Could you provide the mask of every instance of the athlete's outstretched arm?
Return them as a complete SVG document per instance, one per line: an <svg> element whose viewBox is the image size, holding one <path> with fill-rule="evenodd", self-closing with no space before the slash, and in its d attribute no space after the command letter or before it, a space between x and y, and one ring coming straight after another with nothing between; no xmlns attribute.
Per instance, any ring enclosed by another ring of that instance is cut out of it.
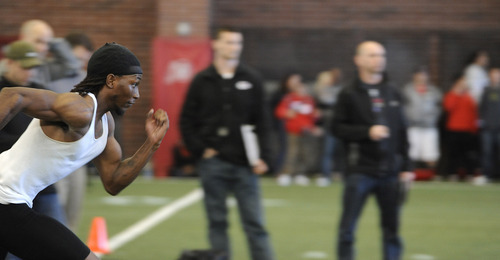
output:
<svg viewBox="0 0 500 260"><path fill-rule="evenodd" d="M5 87L0 92L0 130L17 114L22 112L32 117L50 121L63 121L70 126L76 128L82 128L87 126L92 118L93 108L92 103L86 102L85 97L72 93L57 94L57 93L47 90L22 87Z"/></svg>
<svg viewBox="0 0 500 260"><path fill-rule="evenodd" d="M166 112L160 109L153 113L153 110L150 111L146 120L146 127L147 138L143 145L140 147L132 157L122 160L122 151L120 146L113 135L114 129L114 122L110 113L107 114L110 124L108 141L104 151L97 157L93 161L99 173L105 189L109 194L113 195L117 194L131 183L139 174L152 155L158 148L169 127L169 121Z"/></svg>

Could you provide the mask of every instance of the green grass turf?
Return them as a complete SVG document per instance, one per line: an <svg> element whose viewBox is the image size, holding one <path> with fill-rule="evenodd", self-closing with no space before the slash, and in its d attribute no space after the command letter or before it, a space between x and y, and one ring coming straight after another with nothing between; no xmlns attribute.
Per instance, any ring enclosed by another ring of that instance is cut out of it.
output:
<svg viewBox="0 0 500 260"><path fill-rule="evenodd" d="M496 184L478 187L465 183L435 183L416 183L403 210L402 234L405 241L405 252L404 259L411 260L489 260L500 259L500 185ZM277 187L271 178L262 178L262 190L266 206L265 210L267 223L277 259L283 260L306 259L334 259L334 246L340 210L341 183L334 183L331 187L319 188L314 186L304 187ZM102 216L106 219L109 238L160 208L165 204L181 197L199 186L197 180L149 180L139 179L116 198L129 198L136 202L126 205L112 205L104 203L103 198L111 198L105 192L97 179L93 179L88 188L81 225L77 233L82 240L86 241L92 217ZM205 228L206 222L202 204L198 202L178 213L146 233L110 254L103 257L104 260L151 259L175 260L183 249L199 249L208 247ZM381 259L381 252L378 210L374 199L372 197L365 207L358 226L357 243L358 260ZM232 245L234 260L242 260L249 259L245 238L238 220L236 208L232 207L230 216ZM156 204L144 203L144 196L164 198ZM324 258L306 258L308 252L315 252Z"/></svg>

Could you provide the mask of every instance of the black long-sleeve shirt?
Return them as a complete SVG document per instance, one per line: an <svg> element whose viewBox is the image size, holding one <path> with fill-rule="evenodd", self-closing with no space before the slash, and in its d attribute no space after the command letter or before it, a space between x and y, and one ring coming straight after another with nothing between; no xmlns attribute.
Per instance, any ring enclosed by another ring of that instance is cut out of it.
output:
<svg viewBox="0 0 500 260"><path fill-rule="evenodd" d="M260 148L260 156L269 166L269 136L270 126L269 113L265 104L262 81L258 73L245 65L238 66L233 77L225 80L212 65L206 69L197 74L191 83L182 110L180 120L180 126L183 139L187 147L196 157L200 157L206 148L212 148L219 152L220 159L239 165L249 165L241 133L241 125L254 125Z"/></svg>
<svg viewBox="0 0 500 260"><path fill-rule="evenodd" d="M0 153L9 149L13 146L13 145L27 128L33 118L23 113L19 113L15 116L14 116L4 128L0 130ZM4 77L2 76L0 79L0 91L5 87L11 87L18 86L18 84L13 83ZM32 83L29 87L36 88L43 88L36 84Z"/></svg>
<svg viewBox="0 0 500 260"><path fill-rule="evenodd" d="M332 133L343 141L346 149L347 171L351 173L359 173L382 176L411 170L411 164L408 155L408 144L406 128L406 121L403 114L401 96L396 89L384 82L375 86L365 85L360 79L356 79L353 84L343 89L339 95L332 124ZM380 124L387 126L391 132L389 137L380 141L374 141L369 138L369 127Z"/></svg>
<svg viewBox="0 0 500 260"><path fill-rule="evenodd" d="M484 89L482 96L479 108L479 115L481 122L481 128L485 130L493 130L497 131L500 130L500 120L498 120L500 117L500 88L488 87Z"/></svg>

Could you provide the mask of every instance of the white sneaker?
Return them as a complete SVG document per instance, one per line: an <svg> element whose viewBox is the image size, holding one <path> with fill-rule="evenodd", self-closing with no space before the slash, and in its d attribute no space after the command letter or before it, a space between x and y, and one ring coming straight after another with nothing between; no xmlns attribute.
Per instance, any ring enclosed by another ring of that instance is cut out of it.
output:
<svg viewBox="0 0 500 260"><path fill-rule="evenodd" d="M290 175L285 174L281 174L283 175L278 176L277 180L277 184L280 186L290 186L291 184L291 179Z"/></svg>
<svg viewBox="0 0 500 260"><path fill-rule="evenodd" d="M481 175L482 176L477 176L473 178L472 183L474 185L479 186L483 186L487 184L488 183L488 179L486 177Z"/></svg>
<svg viewBox="0 0 500 260"><path fill-rule="evenodd" d="M301 175L297 175L294 179L295 183L300 186L308 186L310 182L309 178L305 177L307 176Z"/></svg>
<svg viewBox="0 0 500 260"><path fill-rule="evenodd" d="M316 179L316 185L319 187L326 187L331 185L331 181L328 178L324 177L320 177Z"/></svg>

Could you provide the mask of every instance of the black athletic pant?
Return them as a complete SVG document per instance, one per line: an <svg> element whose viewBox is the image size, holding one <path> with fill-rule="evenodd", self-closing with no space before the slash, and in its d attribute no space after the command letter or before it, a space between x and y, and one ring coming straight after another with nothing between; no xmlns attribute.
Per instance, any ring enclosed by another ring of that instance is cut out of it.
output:
<svg viewBox="0 0 500 260"><path fill-rule="evenodd" d="M450 131L446 133L447 145L446 150L447 156L448 156L446 166L444 170L444 177L445 177L451 174L457 174L459 169L462 167L466 170L467 175L473 176L475 170L479 164L478 158L479 144L479 139L477 135L471 133L463 132Z"/></svg>
<svg viewBox="0 0 500 260"><path fill-rule="evenodd" d="M36 259L40 260L49 259L73 260L84 259L89 255L90 251L88 247L71 231L59 222L47 216L37 213L25 204L10 204L8 205L0 204L0 259L4 259L8 251L24 260Z"/></svg>

